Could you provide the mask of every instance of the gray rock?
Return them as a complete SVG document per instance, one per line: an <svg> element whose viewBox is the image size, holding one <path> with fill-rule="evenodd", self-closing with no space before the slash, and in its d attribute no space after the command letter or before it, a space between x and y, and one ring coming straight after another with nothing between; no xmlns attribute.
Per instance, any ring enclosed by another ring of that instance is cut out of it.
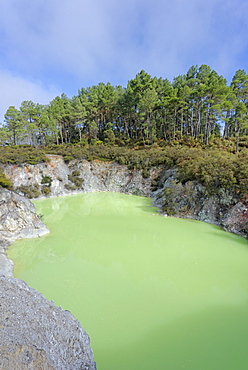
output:
<svg viewBox="0 0 248 370"><path fill-rule="evenodd" d="M0 369L10 370L15 369L28 369L87 370L92 370L96 369L96 365L94 361L89 338L78 322L69 311L64 311L45 299L41 294L27 286L23 281L17 279L0 277Z"/></svg>
<svg viewBox="0 0 248 370"><path fill-rule="evenodd" d="M3 171L13 184L15 190L24 196L24 188L29 189L35 198L40 198L46 196L59 196L73 193L84 192L107 191L131 194L137 194L145 196L149 196L153 179L158 173L160 169L151 169L149 178L143 178L141 170L129 170L126 165L120 165L113 162L103 162L95 160L90 162L85 160L73 160L68 165L64 162L62 157L57 155L47 155L48 159L47 163L41 163L34 165L27 164L13 165L6 165L2 166ZM43 190L42 178L48 177L52 180L49 186L49 192L45 194ZM82 180L82 184L75 185L70 179L74 171L79 172L78 178Z"/></svg>
<svg viewBox="0 0 248 370"><path fill-rule="evenodd" d="M34 205L27 199L11 191L0 188L0 329L0 369L10 370L15 369L56 369L60 370L75 369L88 370L96 368L88 336L71 313L55 306L52 302L48 302L41 294L30 288L22 281L13 278L13 263L7 258L5 251L9 244L17 239L41 236L49 232L36 214Z"/></svg>
<svg viewBox="0 0 248 370"><path fill-rule="evenodd" d="M28 199L21 196L12 191L5 189L0 187L0 236L7 241L12 242L15 240L23 238L31 238L41 236L47 234L49 231L43 223L41 222L36 213L36 210L34 206Z"/></svg>
<svg viewBox="0 0 248 370"><path fill-rule="evenodd" d="M245 199L243 202L239 202L230 208L223 216L221 221L221 225L224 229L225 230L236 234L244 237L248 237L248 203Z"/></svg>
<svg viewBox="0 0 248 370"><path fill-rule="evenodd" d="M12 191L0 187L0 276L4 276L8 277L13 276L13 263L6 256L5 251L8 245L17 239L38 237L49 233L49 231L39 218L36 213L35 207L28 199L21 196Z"/></svg>
<svg viewBox="0 0 248 370"><path fill-rule="evenodd" d="M244 237L248 237L248 202L245 200L237 202L236 194L232 194L227 190L223 188L217 189L215 194L210 195L205 187L194 181L189 181L183 184L177 180L176 171L168 170L163 173L158 182L159 188L150 194L153 201L153 205L160 208L163 214L184 218L190 218L221 226L225 230Z"/></svg>
<svg viewBox="0 0 248 370"><path fill-rule="evenodd" d="M183 184L177 180L177 170L174 168L168 170L161 168L153 168L149 170L149 177L143 178L141 170L129 170L127 166L118 164L111 162L76 160L71 161L68 165L64 162L62 157L57 155L47 155L48 159L47 163L42 163L35 165L26 164L16 165L4 165L2 168L5 174L12 182L16 191L21 191L23 186L29 188L35 187L34 195L37 197L52 196L57 196L81 192L108 191L118 192L146 196L150 196L153 201L153 205L160 208L164 214L179 217L196 219L224 227L225 230L244 236L248 236L248 230L245 213L241 208L246 206L243 201L243 207L238 206L231 211L238 202L233 194L229 193L226 189L218 189L218 194L210 196L204 187L198 183L190 181ZM44 195L42 192L42 179L45 175L51 178L50 193ZM82 180L77 186L70 179L74 171L79 173L78 178Z"/></svg>

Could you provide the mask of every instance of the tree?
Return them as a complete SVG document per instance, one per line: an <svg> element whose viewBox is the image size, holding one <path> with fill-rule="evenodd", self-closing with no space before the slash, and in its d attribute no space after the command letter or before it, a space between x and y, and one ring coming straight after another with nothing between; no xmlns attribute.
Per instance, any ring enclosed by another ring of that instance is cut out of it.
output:
<svg viewBox="0 0 248 370"><path fill-rule="evenodd" d="M56 121L57 128L61 144L62 143L70 143L75 129L72 112L73 110L71 102L69 98L65 94L61 94L61 97L57 96L52 101L49 105L48 110L49 115L52 119ZM58 136L57 141L58 143Z"/></svg>
<svg viewBox="0 0 248 370"><path fill-rule="evenodd" d="M10 132L9 134L8 127L6 125L2 125L4 126L0 127L0 144L3 145L9 142L10 136Z"/></svg>
<svg viewBox="0 0 248 370"><path fill-rule="evenodd" d="M237 100L234 105L235 111L232 117L234 132L236 139L236 153L239 149L239 140L241 132L246 130L248 127L248 76L244 70L237 70L232 80L231 85L232 90L235 95Z"/></svg>
<svg viewBox="0 0 248 370"><path fill-rule="evenodd" d="M145 138L152 141L155 135L153 124L153 119L152 115L153 111L158 103L158 98L157 93L155 87L155 79L152 79L150 75L143 70L142 70L136 75L135 79L129 81L126 92L130 107L133 113L132 117L134 125L133 129L136 131L136 139L140 134L145 143Z"/></svg>
<svg viewBox="0 0 248 370"><path fill-rule="evenodd" d="M75 131L78 130L79 140L80 142L82 139L82 131L84 127L84 123L86 116L86 108L82 103L79 97L76 96L71 99L71 105L72 109L71 113L73 122L74 123Z"/></svg>
<svg viewBox="0 0 248 370"><path fill-rule="evenodd" d="M38 104L33 103L35 102L29 101L23 101L21 104L20 108L20 112L22 120L25 130L25 135L26 139L30 145L32 145L36 146L38 143L38 137L39 129L38 125L40 117L42 113L42 105Z"/></svg>
<svg viewBox="0 0 248 370"><path fill-rule="evenodd" d="M106 128L104 132L104 142L109 146L113 146L115 143L115 135L113 131L113 125L112 123L108 123Z"/></svg>
<svg viewBox="0 0 248 370"><path fill-rule="evenodd" d="M144 132L143 139L144 141L144 134L146 138L146 139L152 143L153 143L156 137L156 128L154 124L153 123L153 112L155 108L158 104L158 97L156 92L154 88L151 88L144 91L143 94L139 100L138 105L139 114L140 118L143 122L142 123L142 127Z"/></svg>
<svg viewBox="0 0 248 370"><path fill-rule="evenodd" d="M24 127L19 110L14 107L15 106L10 106L7 110L4 116L4 119L6 123L7 127L7 129L10 135L10 139L14 145L16 145L20 143L24 135Z"/></svg>

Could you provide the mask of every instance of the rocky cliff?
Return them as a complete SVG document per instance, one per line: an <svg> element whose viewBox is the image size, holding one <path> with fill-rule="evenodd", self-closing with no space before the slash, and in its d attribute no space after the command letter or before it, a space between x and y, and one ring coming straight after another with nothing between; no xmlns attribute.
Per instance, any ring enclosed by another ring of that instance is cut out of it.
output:
<svg viewBox="0 0 248 370"><path fill-rule="evenodd" d="M12 181L15 190L21 194L31 197L56 196L79 192L106 191L111 191L152 197L153 205L160 208L163 213L172 216L195 219L221 226L226 230L245 237L248 237L248 201L245 199L239 200L236 196L221 188L214 194L210 195L206 189L198 183L190 181L184 184L177 181L176 169L152 168L147 172L145 178L142 170L130 170L127 166L117 164L113 162L74 160L67 165L61 156L55 155L47 155L47 162L35 165L22 164L18 165L6 165L2 168L6 176Z"/></svg>
<svg viewBox="0 0 248 370"><path fill-rule="evenodd" d="M45 196L59 196L79 192L109 191L148 196L150 195L152 181L158 176L159 169L151 169L148 177L144 178L141 170L129 170L127 166L121 165L111 162L104 162L95 160L91 162L84 160L73 160L67 165L61 156L55 155L47 155L47 162L34 165L25 164L15 165L4 165L3 170L5 174L12 182L15 190L21 194L35 198Z"/></svg>
<svg viewBox="0 0 248 370"><path fill-rule="evenodd" d="M151 193L153 200L153 205L161 209L164 214L176 217L194 219L220 226L225 230L247 238L248 236L248 199L238 199L236 195L223 188L218 189L213 194L209 194L208 189L196 182L189 181L183 184L177 180L176 169L166 170L161 172L157 182L157 189Z"/></svg>
<svg viewBox="0 0 248 370"><path fill-rule="evenodd" d="M88 336L71 313L56 307L52 302L48 302L41 294L30 288L23 282L12 277L12 262L7 259L5 252L8 245L16 239L36 237L43 235L49 232L37 215L33 204L26 198L0 187L0 329L0 369L10 370L15 369L45 369L72 370L76 369L87 370L96 368Z"/></svg>
<svg viewBox="0 0 248 370"><path fill-rule="evenodd" d="M34 206L28 199L13 192L0 187L0 275L8 276L12 276L12 262L8 260L5 254L5 251L8 245L17 239L37 237L48 233L49 231L38 217Z"/></svg>
<svg viewBox="0 0 248 370"><path fill-rule="evenodd" d="M96 368L91 349L89 338L78 322L69 311L64 311L45 299L41 294L27 286L24 282L17 279L0 277L0 369L9 370L22 370L26 369L39 370L50 370L54 369L61 370L92 370Z"/></svg>

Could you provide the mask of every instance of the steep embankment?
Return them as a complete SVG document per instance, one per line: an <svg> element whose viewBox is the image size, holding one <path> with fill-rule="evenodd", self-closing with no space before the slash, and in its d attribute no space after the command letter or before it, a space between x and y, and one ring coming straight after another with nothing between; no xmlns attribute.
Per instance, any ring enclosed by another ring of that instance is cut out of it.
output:
<svg viewBox="0 0 248 370"><path fill-rule="evenodd" d="M16 239L36 237L43 235L49 232L45 226L36 215L35 208L29 200L11 191L0 188L0 328L0 368L8 370L17 369L60 369L69 370L81 369L83 370L96 369L88 336L71 313L55 306L52 302L48 302L41 294L30 288L23 282L12 277L12 263L7 258L5 252L8 245Z"/></svg>
<svg viewBox="0 0 248 370"><path fill-rule="evenodd" d="M59 196L79 192L107 191L128 193L133 194L147 196L150 194L152 181L159 175L159 169L150 170L150 176L147 178L143 178L141 170L129 170L127 166L117 164L112 162L94 161L90 162L86 160L73 160L67 165L61 156L55 155L47 155L48 161L45 163L41 163L34 165L27 164L15 165L4 165L3 170L5 174L12 182L15 190L22 194L25 194L31 197L50 196Z"/></svg>
<svg viewBox="0 0 248 370"><path fill-rule="evenodd" d="M164 214L178 217L195 219L221 226L226 230L245 237L248 235L248 203L245 199L239 200L236 195L222 188L218 189L214 194L210 194L205 187L194 181L189 181L183 184L177 180L176 169L166 169L162 167L149 169L144 179L142 170L131 170L125 165L120 165L113 162L78 160L73 160L67 165L61 156L53 155L47 155L48 162L35 165L24 164L18 165L4 165L3 169L5 174L14 184L14 189L21 194L25 194L31 197L52 196L58 196L77 192L110 191L147 196L153 198L153 205L159 207Z"/></svg>
<svg viewBox="0 0 248 370"><path fill-rule="evenodd" d="M223 188L217 189L219 190L212 194L203 186L195 181L189 181L183 184L177 180L176 169L161 171L157 184L157 189L152 193L153 205L162 209L163 213L169 215L177 217L194 219L220 226L225 230L244 237L248 237L248 202L246 199L238 200L235 195Z"/></svg>
<svg viewBox="0 0 248 370"><path fill-rule="evenodd" d="M37 216L35 208L33 204L28 199L13 192L0 187L0 274L9 277L13 276L12 271L12 263L7 258L5 252L7 246L17 239L37 237L48 233L49 231Z"/></svg>

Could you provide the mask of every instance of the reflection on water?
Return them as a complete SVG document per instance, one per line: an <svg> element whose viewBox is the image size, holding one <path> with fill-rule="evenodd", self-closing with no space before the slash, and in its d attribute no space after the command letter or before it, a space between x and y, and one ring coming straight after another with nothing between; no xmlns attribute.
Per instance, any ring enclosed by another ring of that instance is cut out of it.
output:
<svg viewBox="0 0 248 370"><path fill-rule="evenodd" d="M148 198L112 193L92 193L35 201L38 213L42 213L51 233L41 238L16 242L9 251L9 255L15 262L15 275L43 293L49 299L69 310L78 318L89 334L99 370L204 369L246 369L248 365L247 347L248 317L248 244L246 240L224 232L214 226L196 221L159 217Z"/></svg>

